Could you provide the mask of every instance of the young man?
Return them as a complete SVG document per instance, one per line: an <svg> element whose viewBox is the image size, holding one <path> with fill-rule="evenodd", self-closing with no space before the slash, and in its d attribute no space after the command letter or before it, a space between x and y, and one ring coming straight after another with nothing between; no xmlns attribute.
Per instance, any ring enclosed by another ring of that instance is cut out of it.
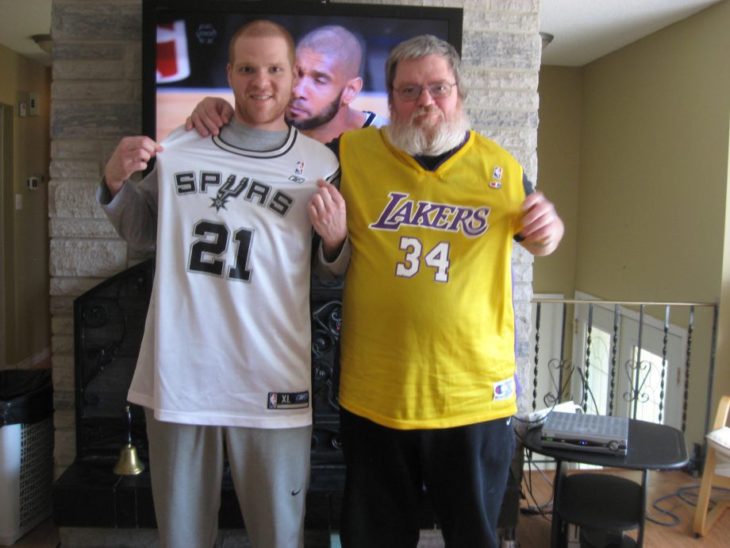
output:
<svg viewBox="0 0 730 548"><path fill-rule="evenodd" d="M363 59L362 47L356 36L342 26L330 25L314 29L301 39L296 48L296 67L297 77L292 98L286 116L289 123L307 135L323 143L330 142L347 130L372 126L379 127L387 124L387 120L372 112L358 110L350 106L362 88L363 82L359 75ZM224 100L217 98L206 98L198 104L186 123L187 130L194 126L201 135L216 134L220 126L232 116L231 106Z"/></svg>
<svg viewBox="0 0 730 548"><path fill-rule="evenodd" d="M498 547L496 527L514 446L510 417L516 412L514 336L511 266L513 241L517 239L531 253L544 256L555 250L563 235L563 225L552 204L540 193L532 191L517 160L496 144L470 129L463 105L465 94L458 55L451 45L432 36L419 36L395 47L386 63L391 125L380 129L370 128L344 133L338 142L342 174L340 190L347 204L348 241L331 269L338 274L345 270L340 381L341 427L347 474L341 534L343 547L409 548L417 546L419 530L418 502L425 484L448 547Z"/></svg>
<svg viewBox="0 0 730 548"><path fill-rule="evenodd" d="M107 164L100 202L120 234L133 246L156 246L156 271L154 288L138 362L128 399L145 408L155 510L163 546L212 546L215 542L225 452L252 545L265 548L303 546L304 505L308 484L311 426L309 282L312 226L321 236L325 250L332 241L331 230L344 231L344 205L320 179L331 180L338 176L337 158L325 147L288 126L283 117L293 89L294 46L286 29L268 21L256 21L243 26L231 39L227 75L235 97L234 120L214 138L204 138L180 128L161 145L146 137L123 138ZM157 156L156 167L138 186L127 180L133 173L145 169L150 158Z"/></svg>

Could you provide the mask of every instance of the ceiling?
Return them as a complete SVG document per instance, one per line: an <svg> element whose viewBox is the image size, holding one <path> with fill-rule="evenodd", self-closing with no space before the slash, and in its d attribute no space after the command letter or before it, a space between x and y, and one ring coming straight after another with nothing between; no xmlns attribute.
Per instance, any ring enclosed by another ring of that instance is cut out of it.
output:
<svg viewBox="0 0 730 548"><path fill-rule="evenodd" d="M0 0L0 44L16 52L33 59L45 65L50 65L50 55L42 50L30 37L34 35L50 34L51 24L51 8L52 0Z"/></svg>
<svg viewBox="0 0 730 548"><path fill-rule="evenodd" d="M623 47L723 0L541 0L540 31L554 35L554 40L543 50L542 63L548 65L581 66Z"/></svg>
<svg viewBox="0 0 730 548"><path fill-rule="evenodd" d="M723 0L541 0L540 30L554 35L554 41L543 51L542 64L570 66L581 66ZM30 37L37 34L46 34L50 33L52 0L0 0L0 44L46 65L50 65L50 57Z"/></svg>

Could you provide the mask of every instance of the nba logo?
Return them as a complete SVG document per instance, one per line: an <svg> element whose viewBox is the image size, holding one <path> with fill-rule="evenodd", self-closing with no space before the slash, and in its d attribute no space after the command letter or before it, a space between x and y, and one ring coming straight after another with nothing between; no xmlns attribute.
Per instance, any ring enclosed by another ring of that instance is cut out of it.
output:
<svg viewBox="0 0 730 548"><path fill-rule="evenodd" d="M190 76L190 67L188 53L187 40L184 21L180 20L170 23L157 25L156 46L156 83L164 83L180 81Z"/></svg>
<svg viewBox="0 0 730 548"><path fill-rule="evenodd" d="M304 166L304 162L302 161L297 161L296 164L295 172L297 175L301 175L303 172Z"/></svg>

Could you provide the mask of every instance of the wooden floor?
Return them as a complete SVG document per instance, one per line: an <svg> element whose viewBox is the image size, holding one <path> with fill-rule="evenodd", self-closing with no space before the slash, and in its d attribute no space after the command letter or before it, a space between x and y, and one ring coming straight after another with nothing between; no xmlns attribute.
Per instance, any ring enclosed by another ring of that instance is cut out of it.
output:
<svg viewBox="0 0 730 548"><path fill-rule="evenodd" d="M664 526L651 522L647 522L644 546L650 548L730 548L730 509L719 519L706 537L696 540L691 532L694 507L691 503L696 496L698 480L682 472L672 472L650 472L647 516L663 522L668 522L671 518L652 507L658 498L669 497L658 503L659 507L674 514L679 521L676 525ZM519 518L517 530L518 545L522 548L548 548L550 535L550 516L533 515L522 512ZM533 508L538 505L549 504L552 491L552 473L525 472L523 483L523 492L527 499L522 504L524 509ZM50 520L43 523L15 544L12 548L55 548L58 544L58 532ZM444 546L439 534L424 534L420 546L432 548ZM619 471L609 471L638 481L639 477L638 473ZM730 498L728 493L719 493L718 496ZM683 499L676 495L681 491Z"/></svg>
<svg viewBox="0 0 730 548"><path fill-rule="evenodd" d="M705 537L696 539L691 531L695 508L693 504L697 494L699 480L681 471L666 471L662 472L650 472L647 502L647 515L650 519L646 523L644 544L645 548L730 548L730 510L724 513ZM519 546L526 548L549 548L550 530L550 517L527 514L523 511L519 517L517 535ZM530 499L522 503L523 508L534 508L539 505L549 504L552 491L552 472L546 472L544 477L538 472L526 473L523 482L523 493ZM654 508L655 501L658 507L675 515L679 523L669 526L665 526L652 522L651 518L663 523L671 522L672 518ZM640 476L638 472L612 470L604 472L621 475L639 482ZM730 499L730 493L717 493L718 498ZM529 488L531 484L533 499L530 494Z"/></svg>

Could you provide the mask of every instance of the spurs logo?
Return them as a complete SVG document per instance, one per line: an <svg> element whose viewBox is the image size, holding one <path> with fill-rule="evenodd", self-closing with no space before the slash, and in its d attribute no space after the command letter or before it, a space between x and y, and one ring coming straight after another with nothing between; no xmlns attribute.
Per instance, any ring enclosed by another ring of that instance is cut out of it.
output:
<svg viewBox="0 0 730 548"><path fill-rule="evenodd" d="M215 197L210 199L212 200L211 207L215 207L218 212L221 208L225 209L225 206L230 197L234 198L240 195L246 187L250 179L246 177L242 177L236 185L236 175L230 175L222 187L218 191Z"/></svg>
<svg viewBox="0 0 730 548"><path fill-rule="evenodd" d="M294 197L280 190L275 189L269 184L244 176L239 177L234 174L229 175L222 184L223 178L221 172L205 171L198 173L192 171L187 171L174 174L174 182L177 195L182 196L191 196L201 194L212 195L215 188L219 187L214 197L210 197L211 202L210 207L214 207L218 211L227 209L226 206L232 198L239 198L250 203L267 208L283 217L290 209L294 203Z"/></svg>

